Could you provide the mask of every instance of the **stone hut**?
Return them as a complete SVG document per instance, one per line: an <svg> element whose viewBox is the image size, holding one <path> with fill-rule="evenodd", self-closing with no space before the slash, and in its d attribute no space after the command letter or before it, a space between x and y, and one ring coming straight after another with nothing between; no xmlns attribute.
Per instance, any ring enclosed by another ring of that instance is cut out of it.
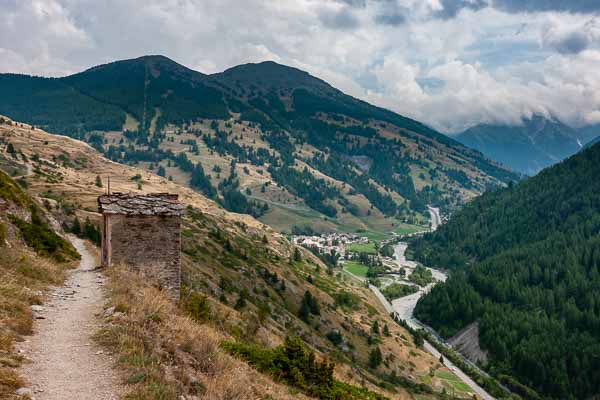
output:
<svg viewBox="0 0 600 400"><path fill-rule="evenodd" d="M180 249L181 245L181 217L183 213L183 205L178 202L178 195L165 193L140 194L124 193L113 193L98 197L99 211L103 217L101 265L106 266L123 264L158 281L163 288L175 299L179 299L181 267Z"/></svg>

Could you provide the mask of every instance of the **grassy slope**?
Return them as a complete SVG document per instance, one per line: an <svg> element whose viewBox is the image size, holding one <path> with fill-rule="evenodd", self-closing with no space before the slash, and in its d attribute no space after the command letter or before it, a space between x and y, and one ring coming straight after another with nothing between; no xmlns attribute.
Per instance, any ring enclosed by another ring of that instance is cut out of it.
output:
<svg viewBox="0 0 600 400"><path fill-rule="evenodd" d="M290 264L293 247L284 237L249 216L227 213L205 198L164 178L105 160L86 144L66 138L50 135L38 130L0 127L0 137L11 142L18 151L25 154L36 172L27 179L31 193L46 195L50 192L62 207L68 206L95 220L96 196L107 189L95 186L95 176L101 176L106 186L106 176L111 175L112 191L138 191L132 176L142 174L144 192L165 192L178 193L182 201L189 206L183 233L183 256L184 304L198 296L206 296L208 309L201 313L204 329L211 329L221 337L253 342L265 348L280 344L288 334L298 335L321 357L326 355L337 363L336 372L337 379L363 384L394 398L409 398L407 391L399 386L388 391L376 386L382 374L392 372L419 381L416 377L428 375L430 371L444 368L427 353L415 347L408 333L392 322L370 291L327 274L325 266L307 252L303 252L302 261ZM392 336L380 337L379 347L388 361L374 372L366 367L370 347L365 336L374 320L388 325ZM305 291L310 291L319 303L322 312L307 323L297 317L300 299ZM167 329L159 322L151 331L138 331L150 341L158 332L167 334L175 343L184 344L176 332ZM341 330L348 350L338 348L325 338L325 334L335 329ZM190 382L176 375L167 386L182 391L191 391ZM339 305L336 300L340 292L349 293L358 300L350 307ZM188 365L176 358L173 364L187 371ZM148 351L163 353L151 340ZM139 386L140 394L149 389L146 384ZM285 291L278 290L281 281L285 281ZM245 304L235 308L241 296ZM123 318L147 318L128 314ZM39 155L40 161L31 161L35 154ZM112 300L118 304L118 292ZM433 387L441 383L434 378ZM133 332L123 337L136 336ZM178 310L177 315L186 318ZM148 295L149 302L154 296Z"/></svg>
<svg viewBox="0 0 600 400"><path fill-rule="evenodd" d="M13 345L16 340L21 340L22 336L32 333L33 318L30 305L43 303L43 291L50 285L59 284L63 280L65 270L75 265L73 261L78 256L68 242L58 236L46 225L43 212L29 196L19 188L11 178L0 170L0 348L0 397L10 396L23 383L14 369L24 361L22 357L14 352ZM25 220L31 217L31 209L36 209L40 220L33 230ZM47 240L59 246L51 249L47 246L41 246L42 242ZM19 226L25 226L29 235L26 240ZM46 226L41 237L36 234L40 226ZM15 215L19 216L19 223L15 224ZM64 262L55 261L59 259Z"/></svg>

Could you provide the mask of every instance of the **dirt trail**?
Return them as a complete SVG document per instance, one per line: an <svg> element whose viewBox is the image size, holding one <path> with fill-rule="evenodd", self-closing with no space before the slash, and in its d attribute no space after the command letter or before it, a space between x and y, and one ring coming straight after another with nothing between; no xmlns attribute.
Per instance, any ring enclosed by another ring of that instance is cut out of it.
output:
<svg viewBox="0 0 600 400"><path fill-rule="evenodd" d="M19 349L25 357L32 361L23 367L22 374L28 383L28 388L20 389L22 394L28 394L33 400L86 399L95 400L118 400L123 391L116 373L112 370L113 359L94 344L91 338L98 328L100 321L96 315L102 313L103 297L102 288L104 276L95 270L96 260L85 247L84 242L77 238L72 238L73 244L82 257L79 268L71 272L64 286L52 292L48 301L42 306L33 306L37 320L34 326L34 335L20 345Z"/></svg>

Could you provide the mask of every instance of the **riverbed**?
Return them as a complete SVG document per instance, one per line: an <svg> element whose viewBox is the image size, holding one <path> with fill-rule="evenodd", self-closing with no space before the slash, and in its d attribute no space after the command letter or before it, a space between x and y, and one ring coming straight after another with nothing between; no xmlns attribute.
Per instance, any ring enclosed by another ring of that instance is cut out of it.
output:
<svg viewBox="0 0 600 400"><path fill-rule="evenodd" d="M444 272L430 268L426 268L433 274L434 281L426 286L419 289L419 291L410 295L393 300L391 303L393 309L401 319L405 320L412 328L421 328L422 326L413 316L414 309L418 301L421 297L429 292L434 285L447 279L447 276ZM403 268L407 271L406 275L409 276L412 269L416 268L417 262L406 260L405 254L407 247L406 243L400 242L394 247L396 262L398 269Z"/></svg>

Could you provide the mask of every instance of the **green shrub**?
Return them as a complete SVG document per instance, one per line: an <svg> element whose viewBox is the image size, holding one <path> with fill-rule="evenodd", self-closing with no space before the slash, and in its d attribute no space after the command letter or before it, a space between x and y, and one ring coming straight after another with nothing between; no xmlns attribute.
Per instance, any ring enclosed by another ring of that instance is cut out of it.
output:
<svg viewBox="0 0 600 400"><path fill-rule="evenodd" d="M225 350L234 355L243 358L263 373L268 373L276 379L299 389L308 395L327 400L384 400L386 397L362 387L352 385L336 380L333 376L334 364L326 360L321 362L316 360L314 352L306 348L301 339L297 337L287 337L283 345L270 349L264 349L255 345L232 342L225 342L221 345Z"/></svg>
<svg viewBox="0 0 600 400"><path fill-rule="evenodd" d="M13 215L8 215L11 221L20 231L26 244L30 247L37 253L43 256L51 258L59 262L64 262L72 260L80 259L80 256L70 243L55 233L39 215L36 206L31 206L31 223L23 220Z"/></svg>
<svg viewBox="0 0 600 400"><path fill-rule="evenodd" d="M336 305L346 309L358 309L360 305L361 300L358 296L352 293L342 290L341 290L334 295L335 303Z"/></svg>
<svg viewBox="0 0 600 400"><path fill-rule="evenodd" d="M336 346L342 343L343 341L343 337L339 330L336 329L331 331L326 334L326 338Z"/></svg>
<svg viewBox="0 0 600 400"><path fill-rule="evenodd" d="M382 289L381 291L385 298L389 301L409 295L417 292L420 289L416 286L412 285L408 285L396 283L393 283L388 286Z"/></svg>
<svg viewBox="0 0 600 400"><path fill-rule="evenodd" d="M76 215L72 224L66 227L66 229L75 235L83 239L87 239L97 246L101 246L101 237L100 230L91 221L88 216L83 227Z"/></svg>
<svg viewBox="0 0 600 400"><path fill-rule="evenodd" d="M84 224L82 232L82 237L88 239L97 246L100 246L101 242L101 235L99 230L96 225L91 222L89 218L86 218L85 224Z"/></svg>
<svg viewBox="0 0 600 400"><path fill-rule="evenodd" d="M414 270L412 274L410 275L409 280L420 286L425 286L434 281L433 276L431 270L428 269L420 265L418 265Z"/></svg>
<svg viewBox="0 0 600 400"><path fill-rule="evenodd" d="M30 203L26 195L16 183L4 172L0 171L0 198L13 202L18 205L25 206Z"/></svg>
<svg viewBox="0 0 600 400"><path fill-rule="evenodd" d="M190 291L182 303L182 308L195 320L201 322L205 322L209 320L210 316L210 309L207 297L199 292Z"/></svg>

